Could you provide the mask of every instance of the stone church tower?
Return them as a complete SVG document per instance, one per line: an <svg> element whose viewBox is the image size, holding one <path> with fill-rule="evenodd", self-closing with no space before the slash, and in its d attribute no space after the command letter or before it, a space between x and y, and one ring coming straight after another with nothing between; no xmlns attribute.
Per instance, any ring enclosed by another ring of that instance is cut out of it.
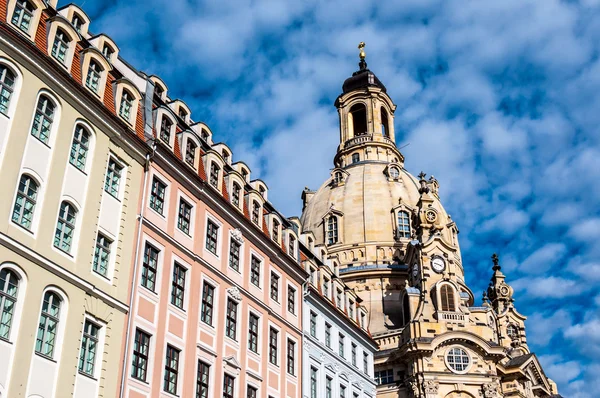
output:
<svg viewBox="0 0 600 398"><path fill-rule="evenodd" d="M467 285L458 239L458 228L441 203L438 180L421 172L416 178L404 168L404 157L395 144L394 119L395 107L383 84L367 66L362 42L359 69L343 83L342 93L336 100L340 123L340 140L330 178L316 191L305 189L302 195L304 205L301 223L304 231L315 235L315 247L324 247L337 275L358 294L369 313L368 328L380 346L375 362L378 397L447 397L558 397L555 384L547 378L536 356L528 349L524 319L514 306L513 290L506 281L497 256L493 256L493 275L481 305L475 305L475 296Z"/></svg>

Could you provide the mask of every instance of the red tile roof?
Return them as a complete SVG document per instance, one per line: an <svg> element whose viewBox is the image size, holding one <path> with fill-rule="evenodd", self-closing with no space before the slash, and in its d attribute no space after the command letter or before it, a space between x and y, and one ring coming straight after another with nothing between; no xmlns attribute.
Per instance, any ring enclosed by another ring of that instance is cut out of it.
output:
<svg viewBox="0 0 600 398"><path fill-rule="evenodd" d="M48 54L47 47L47 34L46 30L47 24L46 22L48 18L47 12L43 12L40 19L36 33L35 38L35 43L38 48L42 52L47 55Z"/></svg>

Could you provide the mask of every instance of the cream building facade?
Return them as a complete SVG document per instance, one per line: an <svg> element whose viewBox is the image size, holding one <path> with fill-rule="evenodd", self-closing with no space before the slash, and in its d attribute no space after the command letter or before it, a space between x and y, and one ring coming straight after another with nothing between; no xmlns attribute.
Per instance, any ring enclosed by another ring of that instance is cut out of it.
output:
<svg viewBox="0 0 600 398"><path fill-rule="evenodd" d="M92 37L87 31L89 21L82 10L72 5L57 11L56 2L1 0L0 5L0 179L2 186L0 203L0 397L115 397L119 385L118 372L129 301L130 273L135 241L136 211L140 198L143 167L148 150L143 139L143 123L137 110L141 96L138 89L118 70L117 47L104 35ZM134 94L130 102L123 92Z"/></svg>
<svg viewBox="0 0 600 398"><path fill-rule="evenodd" d="M316 248L322 247L346 284L354 289L369 313L368 327L380 347L375 356L375 375L378 397L547 397L557 393L555 384L545 376L539 362L527 345L525 319L515 308L512 289L505 280L497 256L493 260L493 275L482 305L476 306L474 294L465 283L465 273L458 240L458 228L441 203L437 179L422 174L415 177L404 168L404 157L395 145L394 118L395 107L382 82L367 68L361 43L360 69L343 83L343 92L336 101L340 122L340 144L334 157L334 168L329 179L316 191L305 189L303 194L302 232L314 235Z"/></svg>

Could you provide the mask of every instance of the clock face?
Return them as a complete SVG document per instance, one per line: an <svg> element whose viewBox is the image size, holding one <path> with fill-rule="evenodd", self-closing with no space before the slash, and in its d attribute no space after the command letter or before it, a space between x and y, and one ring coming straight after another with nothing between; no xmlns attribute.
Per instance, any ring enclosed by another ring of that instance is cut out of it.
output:
<svg viewBox="0 0 600 398"><path fill-rule="evenodd" d="M435 272L440 273L444 270L445 266L445 264L444 260L440 257L434 257L431 262L432 267Z"/></svg>
<svg viewBox="0 0 600 398"><path fill-rule="evenodd" d="M414 264L412 271L413 277L417 277L418 273L419 273L419 269L418 264Z"/></svg>

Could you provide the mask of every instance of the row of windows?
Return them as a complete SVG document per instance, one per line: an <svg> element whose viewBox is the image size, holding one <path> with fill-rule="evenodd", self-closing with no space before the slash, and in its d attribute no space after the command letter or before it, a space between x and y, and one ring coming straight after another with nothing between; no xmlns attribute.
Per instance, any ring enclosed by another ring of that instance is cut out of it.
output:
<svg viewBox="0 0 600 398"><path fill-rule="evenodd" d="M403 210L398 212L397 221L397 236L400 238L411 238L411 232L410 217L408 212ZM327 220L326 225L326 234L327 245L331 245L335 244L339 242L338 217L334 215L330 215Z"/></svg>
<svg viewBox="0 0 600 398"><path fill-rule="evenodd" d="M310 334L313 338L317 338L317 332L318 316L314 311L310 311L309 320L309 330ZM347 359L346 344L346 336L342 333L338 333L338 353L340 357ZM326 348L332 349L332 325L325 321L325 329L324 340ZM358 368L357 357L357 345L353 342L351 342L351 351L350 362L354 367ZM369 375L369 353L363 352L362 370L365 374Z"/></svg>
<svg viewBox="0 0 600 398"><path fill-rule="evenodd" d="M152 336L144 331L138 328L135 334L132 356L131 377L146 383L149 360L150 347ZM178 385L180 357L181 350L167 343L166 350L163 383L163 390L174 395L178 394ZM207 398L210 387L210 372L211 366L203 361L198 361L198 366L196 390L196 398ZM287 373L291 375L295 375L296 351L296 343L288 338L287 343L287 356L286 365ZM277 364L278 338L278 331L271 327L269 341L269 361L274 364ZM223 392L223 397L233 397L233 393L235 389L235 377L225 373L224 379ZM248 394L249 397L256 397L257 388L249 385Z"/></svg>
<svg viewBox="0 0 600 398"><path fill-rule="evenodd" d="M334 393L333 378L326 374L325 381L325 395L320 394L319 389L319 370L316 368L311 366L310 371L310 398L334 398ZM339 384L338 389L338 393L337 397L342 398L348 398L347 393L351 388L344 384ZM352 392L352 397L356 398L360 397L360 393L355 391L356 392Z"/></svg>
<svg viewBox="0 0 600 398"><path fill-rule="evenodd" d="M35 350L36 354L54 361L57 356L59 325L66 315L63 309L63 300L59 294L52 290L47 290L44 295L35 340ZM10 342L11 331L19 297L20 276L14 270L5 267L0 272L0 339ZM78 368L79 372L94 377L97 354L101 352L99 345L100 333L102 326L86 318L82 335Z"/></svg>
<svg viewBox="0 0 600 398"><path fill-rule="evenodd" d="M146 243L143 259L141 281L141 285L150 291L155 292L156 288L157 275L159 267L159 256L160 250L149 243ZM185 281L187 270L175 261L173 269L173 275L171 303L179 308L183 309L183 301L185 289ZM215 287L205 282L203 289L201 317L202 321L212 326L212 318L214 291ZM262 261L258 259L255 255L251 255L250 282L260 288ZM280 289L280 277L275 273L271 271L270 280L270 298L279 303ZM240 244L231 237L231 250L229 266L239 271L239 256ZM296 289L288 284L287 293L287 310L292 314L296 314ZM214 231L219 228L213 222L209 221L207 228L207 248L212 247L216 243L208 242L214 238Z"/></svg>

